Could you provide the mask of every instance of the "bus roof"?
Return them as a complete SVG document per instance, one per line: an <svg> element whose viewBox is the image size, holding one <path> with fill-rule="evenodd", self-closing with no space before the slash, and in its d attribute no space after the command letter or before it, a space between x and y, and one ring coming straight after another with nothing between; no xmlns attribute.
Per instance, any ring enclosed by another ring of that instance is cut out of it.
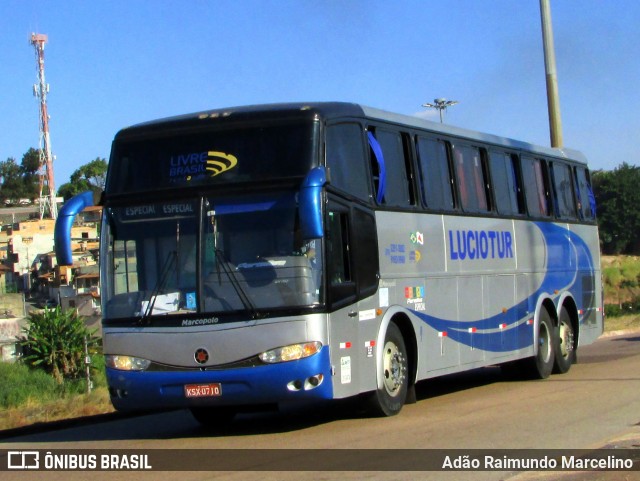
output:
<svg viewBox="0 0 640 481"><path fill-rule="evenodd" d="M343 118L366 118L441 134L499 146L519 151L524 151L546 156L566 158L586 164L586 158L580 151L566 148L554 148L537 145L496 135L469 130L408 115L394 113L379 109L348 102L315 102L307 103L298 102L294 103L283 103L252 105L215 109L155 120L134 125L123 129L117 134L116 138L126 137L131 134L148 133L174 127L184 127L202 125L203 122L216 122L222 119L241 121L254 121L269 120L275 118L321 118L325 120Z"/></svg>

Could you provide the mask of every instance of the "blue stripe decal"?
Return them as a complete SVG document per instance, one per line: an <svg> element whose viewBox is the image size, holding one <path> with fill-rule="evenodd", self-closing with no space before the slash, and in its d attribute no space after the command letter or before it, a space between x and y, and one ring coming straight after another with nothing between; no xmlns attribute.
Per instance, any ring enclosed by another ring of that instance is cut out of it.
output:
<svg viewBox="0 0 640 481"><path fill-rule="evenodd" d="M491 352L505 352L530 347L534 336L528 335L532 327L525 322L532 316L538 298L543 294L555 297L555 292L570 290L576 299L581 299L577 294L582 292L582 278L577 275L579 271L594 272L594 264L589 247L580 237L565 228L549 223L537 222L535 224L543 234L547 255L546 275L538 289L528 297L506 311L485 319L463 320L451 320L438 318L421 312L412 311L418 318L437 331L447 332L447 337L466 346L474 345L480 349ZM503 343L505 333L514 329L518 330L517 335L511 334L512 338L509 343ZM503 330L498 327L506 319L516 319ZM470 327L476 329L472 337L469 332Z"/></svg>
<svg viewBox="0 0 640 481"><path fill-rule="evenodd" d="M255 201L251 199L245 202L240 202L235 200L231 202L226 199L214 199L214 207L216 215L238 214L266 211L274 209L291 209L295 204L295 200L293 194L287 194L276 198L267 197L261 198L256 197Z"/></svg>

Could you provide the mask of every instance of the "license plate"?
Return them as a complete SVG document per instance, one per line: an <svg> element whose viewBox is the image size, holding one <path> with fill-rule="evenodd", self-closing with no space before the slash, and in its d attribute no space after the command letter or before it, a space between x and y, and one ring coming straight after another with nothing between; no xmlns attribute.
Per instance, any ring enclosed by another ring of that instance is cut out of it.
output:
<svg viewBox="0 0 640 481"><path fill-rule="evenodd" d="M211 397L221 396L222 394L221 383L209 383L207 384L193 384L185 385L184 388L185 396L188 398Z"/></svg>

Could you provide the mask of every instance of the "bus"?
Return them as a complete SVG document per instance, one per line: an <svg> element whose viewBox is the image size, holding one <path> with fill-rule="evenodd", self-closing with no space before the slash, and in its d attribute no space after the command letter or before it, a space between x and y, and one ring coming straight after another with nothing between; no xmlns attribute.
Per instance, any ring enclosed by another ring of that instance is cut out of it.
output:
<svg viewBox="0 0 640 481"><path fill-rule="evenodd" d="M56 225L56 248L59 264L72 264L70 227L76 214L95 202L103 207L100 246L102 329L109 394L116 410L187 408L203 424L216 426L230 421L238 412L304 402L359 397L374 415L391 416L416 399L415 386L421 380L492 365L536 379L567 372L576 360L578 347L593 342L603 331L603 303L595 204L585 157L573 150L548 148L344 102L269 104L214 110L149 122L123 129L114 137L105 188L97 202L90 192L74 197L63 207Z"/></svg>

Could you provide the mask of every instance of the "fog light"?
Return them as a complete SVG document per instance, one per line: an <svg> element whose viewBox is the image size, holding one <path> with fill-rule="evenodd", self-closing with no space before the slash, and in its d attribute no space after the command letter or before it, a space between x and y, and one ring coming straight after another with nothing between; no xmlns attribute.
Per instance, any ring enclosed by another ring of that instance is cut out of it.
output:
<svg viewBox="0 0 640 481"><path fill-rule="evenodd" d="M304 390L310 390L315 388L319 386L322 382L324 377L323 374L317 374L317 375L309 377L305 382Z"/></svg>
<svg viewBox="0 0 640 481"><path fill-rule="evenodd" d="M288 390L293 391L299 391L302 389L303 385L303 383L299 380L296 380L289 382L287 385Z"/></svg>

